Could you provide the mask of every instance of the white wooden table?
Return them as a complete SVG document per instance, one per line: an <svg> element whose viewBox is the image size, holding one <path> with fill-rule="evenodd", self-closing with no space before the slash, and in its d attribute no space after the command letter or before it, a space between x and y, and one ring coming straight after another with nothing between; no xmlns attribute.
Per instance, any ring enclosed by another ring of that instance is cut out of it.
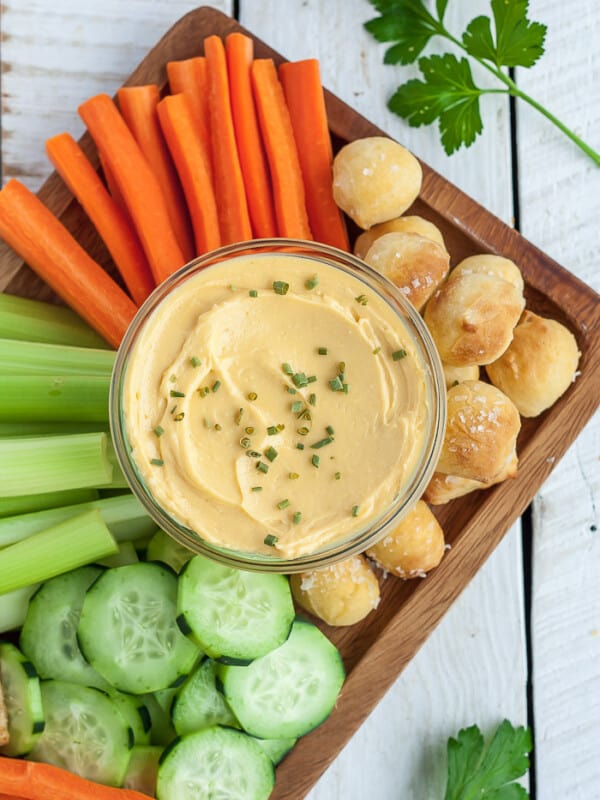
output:
<svg viewBox="0 0 600 800"><path fill-rule="evenodd" d="M600 541L598 510L600 499L600 425L597 417L571 448L533 503L533 534L516 524L379 706L309 795L312 800L400 800L434 800L443 798L446 739L460 728L476 721L485 732L505 717L516 723L534 723L535 761L529 780L539 800L594 800L600 797ZM483 100L485 135L471 148L449 159L443 152L434 128L412 129L385 109L387 96L412 70L382 66L383 49L361 27L375 13L366 0L220 0L209 4L238 17L243 24L290 59L319 56L325 85L508 223L516 223L524 235L596 289L600 288L600 170L536 113L520 105L514 118L504 97L494 95ZM98 91L113 91L169 26L197 4L190 0L4 0L2 7L2 179L17 175L35 190L51 169L44 157L43 139L65 129L78 136L82 128L75 111L79 102ZM597 0L531 0L531 18L548 23L547 52L536 68L517 71L517 82L560 117L596 149L600 149L600 55L597 45L600 5ZM456 28L489 7L481 0L450 0L447 18Z"/></svg>

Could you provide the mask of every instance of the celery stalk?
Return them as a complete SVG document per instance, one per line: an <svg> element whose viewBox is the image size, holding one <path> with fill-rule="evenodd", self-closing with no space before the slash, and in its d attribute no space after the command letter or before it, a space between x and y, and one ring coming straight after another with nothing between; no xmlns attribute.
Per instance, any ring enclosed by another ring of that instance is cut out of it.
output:
<svg viewBox="0 0 600 800"><path fill-rule="evenodd" d="M5 594L0 594L0 634L22 627L27 611L30 598L40 585L39 583L30 585L19 588Z"/></svg>
<svg viewBox="0 0 600 800"><path fill-rule="evenodd" d="M0 421L0 438L13 437L50 435L75 433L104 432L108 433L108 425L95 422L76 422L72 423L66 422L12 422Z"/></svg>
<svg viewBox="0 0 600 800"><path fill-rule="evenodd" d="M0 497L10 497L69 489L100 486L112 480L112 467L107 457L107 435L102 432L53 436L28 437L0 440Z"/></svg>
<svg viewBox="0 0 600 800"><path fill-rule="evenodd" d="M49 509L0 519L0 548L17 543L47 528L90 510L98 510L115 539L119 542L143 539L155 533L156 525L147 515L145 509L132 493Z"/></svg>
<svg viewBox="0 0 600 800"><path fill-rule="evenodd" d="M13 421L67 421L108 422L108 403L110 376L83 375L50 376L44 375L3 375L0 396L0 420Z"/></svg>
<svg viewBox="0 0 600 800"><path fill-rule="evenodd" d="M0 594L39 582L118 552L118 546L97 510L92 510L79 515L34 535L3 550L1 556L2 569L0 573Z"/></svg>
<svg viewBox="0 0 600 800"><path fill-rule="evenodd" d="M59 375L94 375L111 375L116 353L110 350L22 341L2 338L0 342L0 374L26 375L30 374Z"/></svg>
<svg viewBox="0 0 600 800"><path fill-rule="evenodd" d="M139 557L132 542L127 541L119 544L117 553L102 559L97 562L100 566L111 567L116 567L128 565L139 562Z"/></svg>
<svg viewBox="0 0 600 800"><path fill-rule="evenodd" d="M62 490L40 494L34 494L15 497L0 497L0 518L26 514L64 506L90 502L98 499L99 495L97 489L87 488L80 489Z"/></svg>
<svg viewBox="0 0 600 800"><path fill-rule="evenodd" d="M88 326L75 312L68 308L26 298L0 293L0 337L15 339L104 349L109 347L108 343L95 331Z"/></svg>

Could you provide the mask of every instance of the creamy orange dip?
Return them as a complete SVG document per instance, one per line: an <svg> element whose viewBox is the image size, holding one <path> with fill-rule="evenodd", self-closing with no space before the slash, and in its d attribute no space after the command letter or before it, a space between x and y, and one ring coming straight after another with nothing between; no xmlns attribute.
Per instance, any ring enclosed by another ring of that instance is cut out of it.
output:
<svg viewBox="0 0 600 800"><path fill-rule="evenodd" d="M125 376L123 402L126 432L134 461L145 484L163 510L206 541L230 549L292 558L311 553L366 528L387 510L412 476L423 451L429 419L425 368L408 329L388 304L361 281L326 263L295 255L256 254L227 261L199 272L169 294L146 321L133 348Z"/></svg>

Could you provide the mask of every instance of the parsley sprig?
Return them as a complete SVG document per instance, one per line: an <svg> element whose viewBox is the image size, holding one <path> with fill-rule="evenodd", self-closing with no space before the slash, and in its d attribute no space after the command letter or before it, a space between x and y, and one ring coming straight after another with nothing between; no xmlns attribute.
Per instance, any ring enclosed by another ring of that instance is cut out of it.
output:
<svg viewBox="0 0 600 800"><path fill-rule="evenodd" d="M544 107L520 89L507 72L506 68L533 66L544 52L546 25L527 19L529 0L491 0L492 19L484 15L473 18L459 39L446 28L443 21L448 0L435 0L435 13L429 11L423 0L369 0L381 15L365 23L366 28L379 42L393 42L384 55L384 63L407 65L417 61L424 80L412 79L399 86L388 102L389 109L408 121L412 127L431 124L438 120L443 148L449 156L463 146L469 147L483 130L480 108L480 97L486 94L507 94L527 102L556 126L600 167L600 155ZM469 60L464 57L459 59L452 53L419 57L434 36L444 37L477 62L503 84L503 88L480 88L474 81Z"/></svg>
<svg viewBox="0 0 600 800"><path fill-rule="evenodd" d="M486 746L480 729L476 725L460 730L456 738L448 739L448 779L444 800L524 800L530 796L521 785L514 782L526 772L529 766L528 753L532 750L531 734L529 730L523 727L514 728L508 720L503 720Z"/></svg>

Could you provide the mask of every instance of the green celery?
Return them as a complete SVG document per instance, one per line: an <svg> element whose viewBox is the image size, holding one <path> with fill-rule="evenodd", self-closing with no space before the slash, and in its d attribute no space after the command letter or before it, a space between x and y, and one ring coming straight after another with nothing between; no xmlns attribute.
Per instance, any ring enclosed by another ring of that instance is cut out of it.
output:
<svg viewBox="0 0 600 800"><path fill-rule="evenodd" d="M28 437L0 440L0 497L10 497L69 489L100 486L111 483L113 470L107 455L107 435L102 432L53 436Z"/></svg>
<svg viewBox="0 0 600 800"><path fill-rule="evenodd" d="M115 539L119 542L146 539L155 533L156 525L147 515L143 507L132 493L54 508L0 519L0 548L14 544L57 524L90 510L98 510Z"/></svg>
<svg viewBox="0 0 600 800"><path fill-rule="evenodd" d="M108 343L73 311L68 308L0 292L0 337L46 343L105 349L109 347Z"/></svg>
<svg viewBox="0 0 600 800"><path fill-rule="evenodd" d="M108 426L102 423L88 422L76 422L72 423L64 422L10 422L0 421L0 438L24 436L54 435L59 434L77 433L104 432L108 433Z"/></svg>
<svg viewBox="0 0 600 800"><path fill-rule="evenodd" d="M22 627L27 611L30 598L40 585L39 582L31 585L25 586L4 594L0 594L0 634Z"/></svg>
<svg viewBox="0 0 600 800"><path fill-rule="evenodd" d="M11 421L19 421L108 422L108 403L110 376L83 375L50 376L46 375L3 375L0 396L0 420Z"/></svg>
<svg viewBox="0 0 600 800"><path fill-rule="evenodd" d="M119 544L117 553L102 559L97 562L100 566L111 567L125 566L139 562L139 558L134 546L133 543L128 541Z"/></svg>
<svg viewBox="0 0 600 800"><path fill-rule="evenodd" d="M2 569L0 573L0 595L34 583L40 582L83 565L94 562L117 552L119 547L102 519L99 511L93 510L84 513L51 527L2 550Z"/></svg>
<svg viewBox="0 0 600 800"><path fill-rule="evenodd" d="M0 343L0 374L26 375L30 374L59 375L111 375L116 353L109 350L23 341L1 338Z"/></svg>
<svg viewBox="0 0 600 800"><path fill-rule="evenodd" d="M24 515L48 509L90 502L98 499L98 491L91 488L63 490L39 494L24 495L15 497L0 497L0 518L18 515Z"/></svg>

